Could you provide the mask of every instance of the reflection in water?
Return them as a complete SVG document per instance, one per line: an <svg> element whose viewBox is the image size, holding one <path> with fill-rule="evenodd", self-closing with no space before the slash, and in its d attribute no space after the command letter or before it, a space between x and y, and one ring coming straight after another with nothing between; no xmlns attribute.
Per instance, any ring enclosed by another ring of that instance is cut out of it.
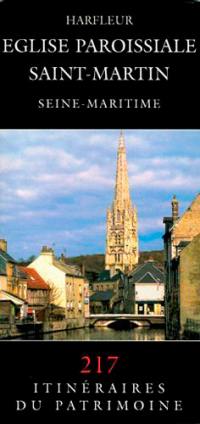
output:
<svg viewBox="0 0 200 424"><path fill-rule="evenodd" d="M93 340L111 340L109 341L118 340L125 340L129 341L133 340L142 341L147 340L158 341L165 340L165 333L163 328L151 328L139 327L129 330L123 330L117 331L107 327L97 327L99 328L81 329L67 331L63 331L45 334L43 336L43 340L78 340L82 341Z"/></svg>

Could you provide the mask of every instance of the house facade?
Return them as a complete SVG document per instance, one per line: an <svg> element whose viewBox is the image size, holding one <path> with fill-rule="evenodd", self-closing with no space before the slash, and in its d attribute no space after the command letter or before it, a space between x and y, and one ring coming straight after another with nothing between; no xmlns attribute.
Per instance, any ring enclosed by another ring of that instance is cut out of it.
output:
<svg viewBox="0 0 200 424"><path fill-rule="evenodd" d="M108 308L110 313L119 313L124 311L124 298L125 278L124 274L120 271L116 271L113 276L112 271L106 270L99 274L98 278L92 285L92 292L90 298L91 306L90 310L94 310L94 302L98 302L98 310L102 309L108 312ZM105 302L107 302L107 305L105 309ZM102 303L101 308L100 307L100 303Z"/></svg>
<svg viewBox="0 0 200 424"><path fill-rule="evenodd" d="M105 290L101 291L97 291L92 294L90 298L90 310L91 314L102 314L111 313L113 312L113 308L115 301L115 295L113 291L114 290Z"/></svg>
<svg viewBox="0 0 200 424"><path fill-rule="evenodd" d="M27 285L27 292L28 314L33 315L36 320L40 321L44 321L46 312L49 302L49 292L50 290L47 284L38 273L37 271L32 268L24 267L20 266L21 273L26 281Z"/></svg>
<svg viewBox="0 0 200 424"><path fill-rule="evenodd" d="M8 254L7 249L7 244L6 240L1 239L0 242L0 289L4 290L22 299L26 300L27 296L27 286L26 282L21 274L20 268L18 266L16 261Z"/></svg>
<svg viewBox="0 0 200 424"><path fill-rule="evenodd" d="M80 276L76 270L76 273L67 273L66 276L66 318L72 322L78 320L79 326L83 326L85 318L89 318L89 284L87 280L80 274Z"/></svg>
<svg viewBox="0 0 200 424"><path fill-rule="evenodd" d="M178 298L179 300L179 328L180 338L185 336L187 332L195 333L195 328L197 328L197 333L200 334L200 233L195 238L185 246L180 253L178 261L178 271L176 274L178 280L179 294Z"/></svg>
<svg viewBox="0 0 200 424"><path fill-rule="evenodd" d="M7 249L7 244L6 240L1 239L0 242L0 322L5 322L6 320L10 324L14 324L16 320L24 318L27 314L27 283L24 279L19 267L18 266L16 261L8 254Z"/></svg>
<svg viewBox="0 0 200 424"><path fill-rule="evenodd" d="M198 258L198 248L200 229L200 194L198 194L190 205L183 214L179 217L179 205L175 195L172 200L172 215L163 219L165 226L165 232L163 238L164 242L165 262L165 288L166 292L165 297L166 323L166 339L178 339L182 337L186 320L191 318L198 317L198 304L199 300L198 286L200 283L199 277L197 277L199 271ZM193 293L195 292L196 299L195 305ZM196 272L193 271L196 266ZM188 306L191 300L190 307Z"/></svg>
<svg viewBox="0 0 200 424"><path fill-rule="evenodd" d="M53 249L45 246L41 250L40 254L28 267L37 271L49 287L50 291L50 304L56 313L66 319L66 325L70 324L71 327L80 326L84 326L85 320L88 314L87 311L90 303L86 302L89 298L88 291L88 282L77 266L66 264L63 259L61 260L56 259Z"/></svg>
<svg viewBox="0 0 200 424"><path fill-rule="evenodd" d="M153 260L150 260L145 263L137 266L134 271L127 276L128 282L128 295L126 301L126 312L138 315L164 315L164 273L157 265Z"/></svg>

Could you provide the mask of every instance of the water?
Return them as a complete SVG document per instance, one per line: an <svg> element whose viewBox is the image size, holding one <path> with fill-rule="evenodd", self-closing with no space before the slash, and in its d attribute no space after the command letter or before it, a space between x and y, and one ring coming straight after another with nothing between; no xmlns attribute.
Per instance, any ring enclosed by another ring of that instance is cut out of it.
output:
<svg viewBox="0 0 200 424"><path fill-rule="evenodd" d="M165 335L164 328L152 328L138 327L133 329L127 330L122 330L118 331L107 327L91 328L57 332L45 334L42 337L43 340L77 340L82 341L97 340L104 340L108 341L120 340L120 341L124 340L132 341L130 340L145 341L158 341L165 340Z"/></svg>

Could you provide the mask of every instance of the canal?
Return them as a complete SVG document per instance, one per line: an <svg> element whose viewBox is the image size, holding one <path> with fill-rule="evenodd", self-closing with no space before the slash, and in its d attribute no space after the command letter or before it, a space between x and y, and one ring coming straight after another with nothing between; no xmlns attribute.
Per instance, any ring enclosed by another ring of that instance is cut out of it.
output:
<svg viewBox="0 0 200 424"><path fill-rule="evenodd" d="M164 328L159 328L137 327L132 329L126 330L116 330L106 327L100 327L96 328L79 329L67 331L61 331L43 334L40 336L40 340L65 340L70 341L74 340L85 341L99 340L112 341L116 340L125 341L160 341L165 340L165 333ZM36 339L34 336L28 336L20 339Z"/></svg>

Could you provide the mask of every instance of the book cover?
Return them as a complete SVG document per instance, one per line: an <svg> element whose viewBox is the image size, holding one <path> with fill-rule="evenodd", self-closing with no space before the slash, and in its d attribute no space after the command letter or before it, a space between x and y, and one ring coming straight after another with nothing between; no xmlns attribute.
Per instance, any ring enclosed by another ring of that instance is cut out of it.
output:
<svg viewBox="0 0 200 424"><path fill-rule="evenodd" d="M200 312L200 218L199 169L200 138L199 121L199 32L200 2L196 0L170 1L134 1L130 4L108 4L68 3L63 0L35 2L1 0L0 5L0 60L1 123L0 136L1 162L0 305L1 391L1 415L20 422L35 418L41 422L48 417L57 420L80 418L93 419L102 415L109 419L120 417L140 423L147 421L197 424L200 419L198 403Z"/></svg>

